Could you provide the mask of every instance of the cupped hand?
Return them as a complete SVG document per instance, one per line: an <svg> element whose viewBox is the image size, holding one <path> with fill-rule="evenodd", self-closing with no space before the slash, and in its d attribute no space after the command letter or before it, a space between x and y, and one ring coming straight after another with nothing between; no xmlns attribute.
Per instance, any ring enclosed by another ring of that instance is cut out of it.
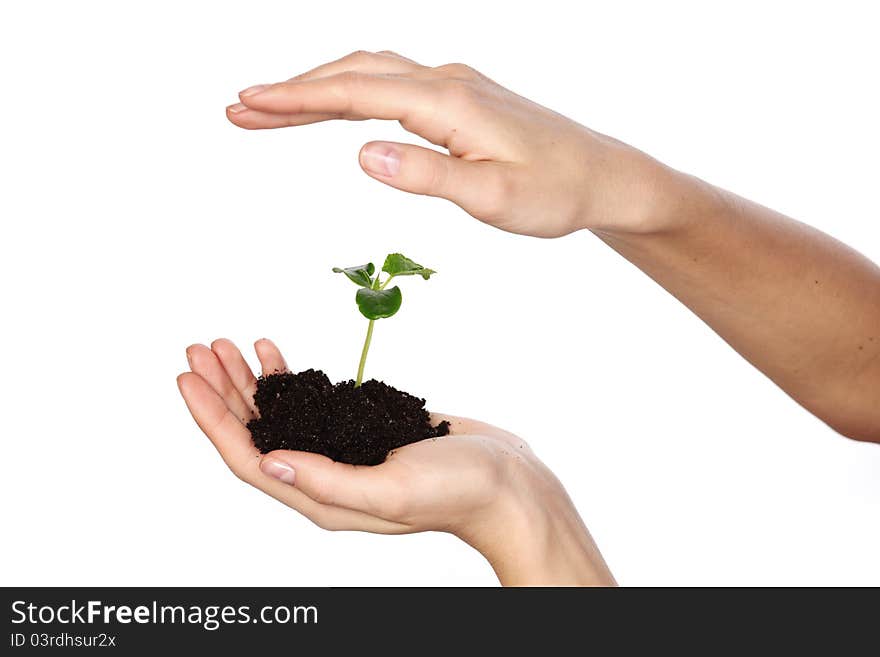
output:
<svg viewBox="0 0 880 657"><path fill-rule="evenodd" d="M261 455L252 443L246 424L257 412L252 400L257 380L237 348L229 341L220 339L210 346L193 345L186 351L192 372L181 374L177 384L196 422L217 448L227 465L238 477L298 511L324 529L398 533L437 529L455 531L464 517L471 516L492 505L501 479L502 455L523 458L512 451L526 449L523 442L491 426L459 418L434 416L433 421L450 420L450 435L442 439L427 440L395 450L380 466L357 466L335 462L320 454L280 450ZM254 345L264 372L287 371L286 363L274 343L264 339Z"/></svg>
<svg viewBox="0 0 880 657"><path fill-rule="evenodd" d="M370 142L361 149L359 161L366 174L404 191L446 198L480 220L507 231L542 237L557 237L583 228L641 232L656 229L659 181L668 175L668 170L639 151L517 95L462 63L429 68L389 51L378 53L357 52L280 83L253 85L239 94L240 102L226 108L228 119L242 128L259 129L298 126L335 119L357 120L374 119L398 120L403 128L447 150L449 155L417 145L387 142Z"/></svg>
<svg viewBox="0 0 880 657"><path fill-rule="evenodd" d="M437 414L432 421L449 420L450 436L425 440L394 450L383 464L376 466L354 466L333 461L320 454L280 450L261 455L254 446L245 424L258 413L252 402L257 380L234 343L221 338L210 346L194 345L186 349L191 371L178 376L178 387L193 417L235 475L302 514L324 529L396 534L432 530L452 532L485 554L504 583L531 583L534 578L546 583L567 577L554 571L579 554L592 569L569 576L584 581L588 575L611 578L561 485L519 437L482 422ZM284 358L271 340L256 341L255 348L264 373L288 370ZM573 544L564 560L553 556L558 545ZM531 565L526 572L520 560L528 555ZM517 536L521 541L518 551L512 552Z"/></svg>

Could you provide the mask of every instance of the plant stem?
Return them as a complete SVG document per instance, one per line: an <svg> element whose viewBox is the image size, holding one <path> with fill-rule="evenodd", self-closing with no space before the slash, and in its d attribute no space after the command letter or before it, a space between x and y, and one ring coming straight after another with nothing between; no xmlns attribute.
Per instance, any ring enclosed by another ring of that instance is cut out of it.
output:
<svg viewBox="0 0 880 657"><path fill-rule="evenodd" d="M375 320L369 320L368 328L360 360L355 384L355 388L359 387L362 383L365 364L371 341L373 330Z"/></svg>
<svg viewBox="0 0 880 657"><path fill-rule="evenodd" d="M374 324L374 320L370 319L367 332L360 360L354 388L360 387L362 383L365 364L371 341ZM382 285L378 272L370 287L374 290L382 290L393 277L391 275Z"/></svg>

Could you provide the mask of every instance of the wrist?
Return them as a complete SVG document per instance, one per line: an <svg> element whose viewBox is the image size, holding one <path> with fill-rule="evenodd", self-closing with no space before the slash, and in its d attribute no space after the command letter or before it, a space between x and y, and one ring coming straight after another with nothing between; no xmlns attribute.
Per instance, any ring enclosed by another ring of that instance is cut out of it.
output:
<svg viewBox="0 0 880 657"><path fill-rule="evenodd" d="M493 506L469 527L455 533L483 554L504 586L612 586L616 583L593 540L562 485L543 464L518 459L507 481L500 485Z"/></svg>
<svg viewBox="0 0 880 657"><path fill-rule="evenodd" d="M602 159L606 164L603 168L603 176L599 177L590 171L586 173L584 187L591 198L591 203L586 203L578 227L602 235L617 237L668 234L686 230L702 218L716 214L726 203L722 191L695 177L677 170L626 144L608 138L607 153Z"/></svg>

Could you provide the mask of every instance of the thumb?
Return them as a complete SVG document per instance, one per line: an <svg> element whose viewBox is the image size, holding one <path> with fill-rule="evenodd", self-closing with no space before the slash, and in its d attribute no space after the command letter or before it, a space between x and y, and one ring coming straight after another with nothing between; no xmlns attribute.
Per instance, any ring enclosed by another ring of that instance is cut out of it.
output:
<svg viewBox="0 0 880 657"><path fill-rule="evenodd" d="M504 200L504 170L502 164L486 161L469 161L419 146L390 142L369 142L360 150L359 161L362 169L373 178L398 189L413 193L444 198L455 203L477 218L483 220L491 218Z"/></svg>
<svg viewBox="0 0 880 657"><path fill-rule="evenodd" d="M379 466L356 466L334 461L323 455L308 452L284 450L277 450L264 455L259 466L263 473L291 485L319 504L346 508L381 517L383 510L390 498L399 494L392 482L377 472Z"/></svg>

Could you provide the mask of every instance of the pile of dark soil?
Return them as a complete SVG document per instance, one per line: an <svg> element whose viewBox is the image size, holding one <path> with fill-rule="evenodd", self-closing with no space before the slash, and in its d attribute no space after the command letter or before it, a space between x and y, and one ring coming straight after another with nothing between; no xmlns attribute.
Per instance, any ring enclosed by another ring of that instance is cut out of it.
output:
<svg viewBox="0 0 880 657"><path fill-rule="evenodd" d="M359 465L375 465L383 462L391 450L423 439L448 435L449 425L445 420L434 428L424 406L426 401L375 380L366 381L356 389L352 380L333 385L323 372L310 369L299 373L276 373L259 377L254 398L260 417L247 424L254 443L261 453L282 449L306 451L325 455L336 461Z"/></svg>

